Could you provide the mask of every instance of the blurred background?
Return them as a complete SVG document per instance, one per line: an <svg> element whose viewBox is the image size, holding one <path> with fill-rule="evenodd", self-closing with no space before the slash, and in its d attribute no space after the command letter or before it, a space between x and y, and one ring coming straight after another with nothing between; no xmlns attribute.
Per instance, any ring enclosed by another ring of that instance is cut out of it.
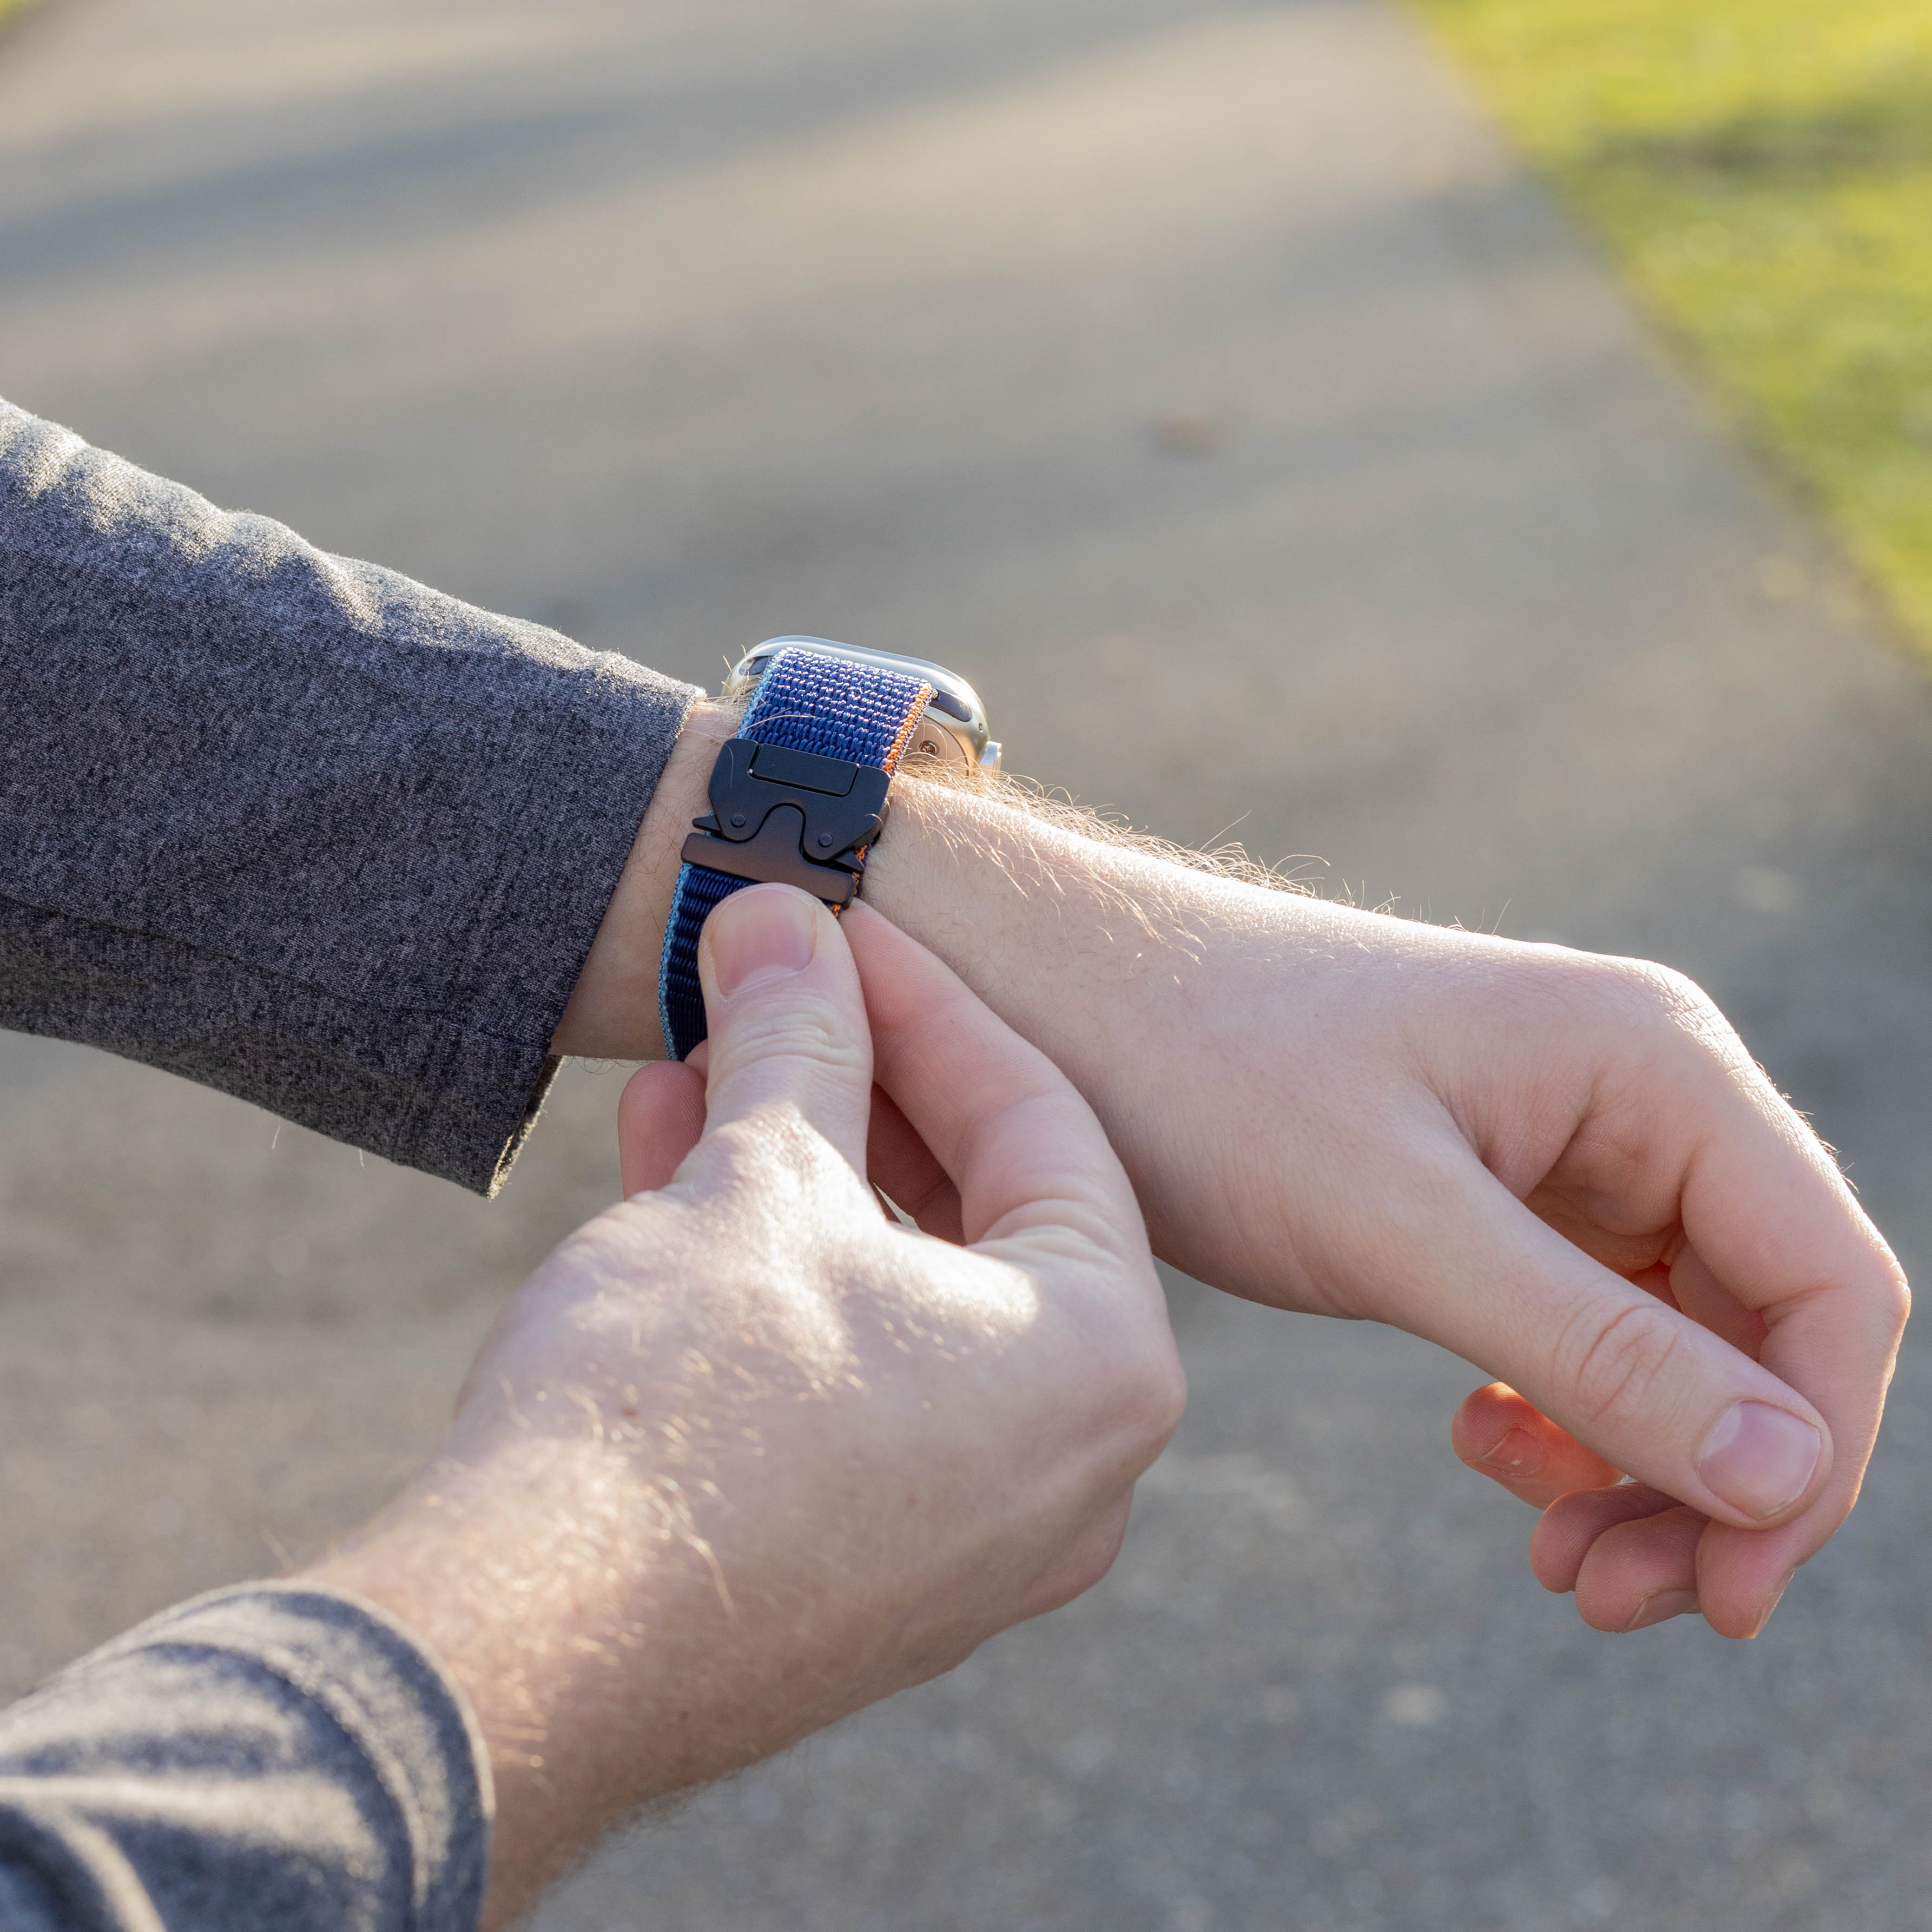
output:
<svg viewBox="0 0 1932 1932"><path fill-rule="evenodd" d="M766 634L813 632L938 657L980 685L1014 766L1186 842L1234 836L1324 890L1419 916L1666 959L1700 978L1833 1144L1909 1268L1932 1252L1932 699L1912 641L1932 542L1928 32L1916 5L1338 0L40 0L0 28L0 394L235 508L700 682ZM1108 1582L1068 1612L998 1640L961 1670L611 1844L539 1910L543 1932L1444 1932L1917 1926L1932 1876L1932 1522L1924 1358L1910 1347L1864 1506L1748 1646L1684 1620L1628 1640L1594 1636L1527 1574L1528 1512L1452 1463L1446 1426L1474 1371L1407 1338L1263 1312L1172 1282L1193 1402ZM614 1191L614 1070L572 1070L502 1199L489 1205L181 1083L78 1048L0 1036L0 1690L11 1690L181 1594L304 1560L380 1502L434 1438L476 1340L527 1266Z"/></svg>

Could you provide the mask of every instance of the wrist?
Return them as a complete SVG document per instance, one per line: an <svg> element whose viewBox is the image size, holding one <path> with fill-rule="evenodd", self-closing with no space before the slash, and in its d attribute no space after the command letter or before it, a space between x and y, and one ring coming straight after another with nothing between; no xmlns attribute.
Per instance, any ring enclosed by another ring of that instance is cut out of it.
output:
<svg viewBox="0 0 1932 1932"><path fill-rule="evenodd" d="M626 1060L666 1057L658 1014L658 986L664 932L685 842L693 820L706 809L709 779L720 747L735 734L740 707L705 699L688 713L652 799L572 995L551 1040L555 1055Z"/></svg>
<svg viewBox="0 0 1932 1932"><path fill-rule="evenodd" d="M1096 840L992 786L902 773L893 787L891 821L869 854L863 898L940 957L996 1012L1063 1065L1112 1130L1123 1124L1106 1100L1120 1074L1115 1045L1139 1004L1172 994L1172 979L1199 965L1191 939L1210 899L1243 897L1242 890ZM665 928L692 821L708 811L710 781L720 746L737 733L740 707L712 699L693 707L668 760L551 1046L556 1054L622 1060L664 1058L658 992Z"/></svg>

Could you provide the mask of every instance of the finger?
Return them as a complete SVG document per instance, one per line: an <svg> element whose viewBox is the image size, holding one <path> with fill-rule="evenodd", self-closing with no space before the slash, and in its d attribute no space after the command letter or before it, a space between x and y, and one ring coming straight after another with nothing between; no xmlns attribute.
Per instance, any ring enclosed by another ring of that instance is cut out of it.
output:
<svg viewBox="0 0 1932 1932"><path fill-rule="evenodd" d="M1822 1418L1801 1393L1673 1307L1584 1255L1528 1210L1481 1166L1450 1126L1447 1126L1360 1205L1378 1228L1388 1270L1384 1304L1401 1324L1449 1346L1517 1389L1540 1412L1610 1463L1714 1518L1744 1529L1791 1521L1810 1504L1830 1476L1832 1442Z"/></svg>
<svg viewBox="0 0 1932 1932"><path fill-rule="evenodd" d="M708 1022L706 1138L748 1119L800 1115L862 1175L872 1086L872 1044L858 976L838 922L821 903L793 886L760 884L734 893L712 910L701 932L698 960Z"/></svg>
<svg viewBox="0 0 1932 1932"><path fill-rule="evenodd" d="M1541 1186L1525 1198L1525 1204L1547 1225L1597 1261L1668 1302L1755 1359L1760 1353L1766 1329L1762 1318L1725 1289L1680 1234L1670 1229L1633 1233L1604 1226L1594 1213L1585 1212L1562 1190ZM1596 1212L1622 1213L1622 1204L1598 1200Z"/></svg>
<svg viewBox="0 0 1932 1932"><path fill-rule="evenodd" d="M1579 1492L1560 1498L1545 1510L1531 1537L1530 1557L1532 1573L1544 1588L1558 1594L1574 1590L1585 1562L1595 1543L1611 1530L1630 1522L1655 1516L1678 1507L1673 1498L1643 1484L1624 1484ZM1682 1573L1687 1580L1692 1573L1688 1561Z"/></svg>
<svg viewBox="0 0 1932 1932"><path fill-rule="evenodd" d="M1696 1550L1707 1526L1702 1514L1680 1506L1617 1524L1594 1538L1582 1561L1574 1588L1578 1611L1586 1623L1599 1630L1622 1632L1644 1628L1672 1617L1694 1612L1700 1607L1695 1583Z"/></svg>
<svg viewBox="0 0 1932 1932"><path fill-rule="evenodd" d="M956 1244L964 1241L958 1192L890 1094L875 1084L867 1148L867 1174L876 1186L925 1233Z"/></svg>
<svg viewBox="0 0 1932 1932"><path fill-rule="evenodd" d="M1815 1137L1753 1069L1709 1103L1722 1130L1702 1137L1688 1160L1681 1213L1693 1260L1687 1271L1694 1293L1700 1276L1762 1320L1762 1363L1814 1404L1830 1430L1836 1455L1830 1472L1802 1516L1756 1536L1721 1521L1714 1525L1700 1551L1700 1594L1708 1618L1728 1635L1750 1636L1761 1628L1794 1570L1826 1541L1855 1503L1878 1426L1910 1300L1901 1270Z"/></svg>
<svg viewBox="0 0 1932 1932"><path fill-rule="evenodd" d="M1675 1604L1670 1614L1684 1613L1694 1598L1701 1610L1699 1555L1712 1526L1701 1513L1689 1512L1646 1485L1625 1485L1566 1495L1546 1511L1531 1540L1532 1569L1545 1587L1558 1591L1574 1590L1598 1543L1634 1520L1676 1511L1699 1526L1695 1537L1678 1528L1666 1536L1619 1538L1605 1546L1618 1551L1616 1563L1594 1566L1587 1620L1600 1629L1627 1630L1662 1617L1646 1615L1646 1605L1658 1611L1667 1601Z"/></svg>
<svg viewBox="0 0 1932 1932"><path fill-rule="evenodd" d="M1040 1227L1075 1225L1103 1250L1137 1259L1146 1252L1143 1222L1126 1176L1088 1104L1048 1059L1000 1021L939 960L871 909L857 904L848 916L847 932L863 984L880 1082L959 1192L962 1233L974 1244Z"/></svg>
<svg viewBox="0 0 1932 1932"><path fill-rule="evenodd" d="M1604 1487L1618 1482L1620 1472L1544 1416L1514 1390L1500 1383L1492 1383L1473 1392L1460 1406L1452 1423L1451 1444L1462 1462L1539 1510L1570 1492Z"/></svg>
<svg viewBox="0 0 1932 1932"><path fill-rule="evenodd" d="M1760 1359L1768 1329L1761 1316L1731 1294L1688 1242L1666 1271L1670 1296L1684 1314L1754 1359Z"/></svg>
<svg viewBox="0 0 1932 1932"><path fill-rule="evenodd" d="M705 1083L701 1074L688 1063L658 1062L640 1067L626 1083L618 1104L618 1141L622 1186L625 1197L666 1186L701 1136L706 1118Z"/></svg>
<svg viewBox="0 0 1932 1932"><path fill-rule="evenodd" d="M1636 1231L1606 1225L1600 1217L1602 1203L1592 1202L1590 1207L1580 1205L1570 1189L1545 1184L1534 1187L1523 1198L1525 1205L1556 1231L1595 1260L1617 1273L1635 1279L1654 1268L1667 1253L1672 1232L1646 1226Z"/></svg>

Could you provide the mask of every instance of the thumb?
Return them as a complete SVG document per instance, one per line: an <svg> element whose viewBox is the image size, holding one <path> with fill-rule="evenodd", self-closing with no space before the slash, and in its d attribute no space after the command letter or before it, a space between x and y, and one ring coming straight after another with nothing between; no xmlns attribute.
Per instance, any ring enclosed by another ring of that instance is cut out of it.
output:
<svg viewBox="0 0 1932 1932"><path fill-rule="evenodd" d="M1386 1211L1390 1312L1400 1323L1496 1373L1534 1409L1610 1465L1721 1522L1755 1532L1793 1522L1817 1500L1831 1473L1832 1441L1822 1417L1803 1396L1743 1352L1594 1258L1535 1215L1474 1162L1466 1148L1444 1136L1438 1166L1418 1153L1396 1184L1415 1190L1421 1177L1436 1204L1426 1216L1392 1203Z"/></svg>
<svg viewBox="0 0 1932 1932"><path fill-rule="evenodd" d="M843 933L830 911L812 896L789 886L760 884L734 893L712 911L701 932L698 962L705 1000L709 1036L706 1133L776 1108L800 1114L862 1177L871 1100L873 1049L859 977Z"/></svg>

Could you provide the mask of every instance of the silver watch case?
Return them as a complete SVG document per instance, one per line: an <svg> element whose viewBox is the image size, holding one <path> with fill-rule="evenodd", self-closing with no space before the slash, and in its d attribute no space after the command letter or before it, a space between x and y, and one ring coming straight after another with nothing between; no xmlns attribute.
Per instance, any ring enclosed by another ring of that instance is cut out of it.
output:
<svg viewBox="0 0 1932 1932"><path fill-rule="evenodd" d="M796 646L916 678L932 687L935 695L919 718L904 758L935 758L970 770L994 774L1000 768L1003 748L989 738L985 709L973 687L958 675L937 664L900 653L862 648L815 637L783 635L759 644L732 667L722 692L726 700L746 699L781 651Z"/></svg>

